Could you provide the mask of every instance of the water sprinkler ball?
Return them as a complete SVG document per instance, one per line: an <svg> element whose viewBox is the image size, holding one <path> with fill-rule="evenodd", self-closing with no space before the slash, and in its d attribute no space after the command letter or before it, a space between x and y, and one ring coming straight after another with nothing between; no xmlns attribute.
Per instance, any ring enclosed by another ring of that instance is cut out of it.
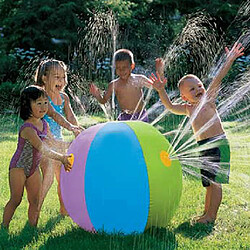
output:
<svg viewBox="0 0 250 250"><path fill-rule="evenodd" d="M93 232L103 231L109 233L121 232L125 234L130 234L135 232L141 233L147 228L152 226L161 227L165 227L169 222L179 204L182 188L182 178L181 165L177 159L171 160L169 156L171 146L162 134L155 128L147 123L136 121L127 121L125 122L110 122L96 125L89 128L84 131L74 140L69 148L68 153L74 155L74 161L72 171L66 172L63 167L61 170L61 188L63 201L66 209L69 215L79 226L88 231Z"/></svg>

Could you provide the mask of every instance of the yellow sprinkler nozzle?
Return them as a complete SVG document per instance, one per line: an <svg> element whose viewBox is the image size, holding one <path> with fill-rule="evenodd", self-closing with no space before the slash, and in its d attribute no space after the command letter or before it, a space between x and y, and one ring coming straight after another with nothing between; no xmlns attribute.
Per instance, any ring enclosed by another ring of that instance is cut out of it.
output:
<svg viewBox="0 0 250 250"><path fill-rule="evenodd" d="M68 158L68 159L70 163L71 168L72 168L74 161L74 155L71 153L69 157ZM67 171L68 172L71 170Z"/></svg>
<svg viewBox="0 0 250 250"><path fill-rule="evenodd" d="M162 150L160 154L160 158L162 162L166 167L170 167L171 165L171 159L169 158L169 154L164 150Z"/></svg>
<svg viewBox="0 0 250 250"><path fill-rule="evenodd" d="M74 155L71 153L69 157L69 159L71 166L73 165L74 161Z"/></svg>

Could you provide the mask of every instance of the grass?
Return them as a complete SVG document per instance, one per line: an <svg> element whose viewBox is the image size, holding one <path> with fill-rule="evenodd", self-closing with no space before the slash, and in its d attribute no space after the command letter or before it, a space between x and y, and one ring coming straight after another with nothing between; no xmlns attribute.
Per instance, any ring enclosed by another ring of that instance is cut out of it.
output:
<svg viewBox="0 0 250 250"><path fill-rule="evenodd" d="M184 173L183 176L183 191L180 205L171 222L167 228L155 228L148 230L142 234L137 234L125 236L120 234L108 235L104 233L96 234L89 233L80 228L68 217L62 217L58 215L59 203L57 197L56 186L55 181L46 199L41 214L37 229L31 229L27 223L27 200L26 193L11 222L9 232L3 229L0 230L0 249L119 249L210 249L250 249L249 199L249 180L250 170L248 161L250 153L250 148L249 129L239 130L235 129L237 124L233 122L228 122L224 124L231 145L232 157L231 165L230 184L223 186L223 201L221 205L215 225L191 225L190 220L194 215L201 214L203 210L205 191L201 184L200 180ZM8 165L16 147L18 127L18 123L15 116L0 116L0 160L1 164L0 181L1 188L0 197L0 213L2 217L4 207L9 198L8 173ZM89 117L87 118L80 118L80 122L87 127L105 120L101 117ZM65 136L67 140L72 140L72 134L65 132Z"/></svg>

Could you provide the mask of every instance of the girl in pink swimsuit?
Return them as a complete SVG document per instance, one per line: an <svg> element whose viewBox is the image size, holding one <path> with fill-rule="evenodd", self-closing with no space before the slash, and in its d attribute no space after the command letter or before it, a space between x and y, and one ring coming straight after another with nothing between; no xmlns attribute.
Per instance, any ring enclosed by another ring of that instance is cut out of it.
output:
<svg viewBox="0 0 250 250"><path fill-rule="evenodd" d="M58 153L49 148L45 141L49 143L52 139L54 144L55 142L51 134L47 123L43 118L48 110L48 99L46 93L42 88L35 86L28 86L21 94L20 116L24 121L24 123L21 127L19 133L17 149L11 160L9 170L9 181L11 197L4 209L3 220L3 225L7 229L16 209L21 202L23 194L24 188L26 188L29 205L28 214L28 219L31 226L36 226L38 221L39 214L38 201L41 185L41 177L39 167L40 160L42 155L61 161L64 166L66 171L70 171L72 167L69 160L69 156Z"/></svg>

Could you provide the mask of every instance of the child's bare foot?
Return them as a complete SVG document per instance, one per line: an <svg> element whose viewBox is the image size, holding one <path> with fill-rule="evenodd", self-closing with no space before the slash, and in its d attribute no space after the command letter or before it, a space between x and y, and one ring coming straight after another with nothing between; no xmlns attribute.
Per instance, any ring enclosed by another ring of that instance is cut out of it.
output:
<svg viewBox="0 0 250 250"><path fill-rule="evenodd" d="M8 230L9 228L9 226L7 226L2 223L1 224L0 228L4 230Z"/></svg>
<svg viewBox="0 0 250 250"><path fill-rule="evenodd" d="M9 226L7 226L2 223L0 227L0 229L1 233L6 234L10 233L9 232Z"/></svg>
<svg viewBox="0 0 250 250"><path fill-rule="evenodd" d="M191 221L192 223L196 223L197 221L198 220L206 214L206 212L202 212L204 213L202 215L198 215L192 218Z"/></svg>
<svg viewBox="0 0 250 250"><path fill-rule="evenodd" d="M191 219L191 223L193 224L197 222L197 220L199 220L202 216L203 215L199 216L196 216Z"/></svg>
<svg viewBox="0 0 250 250"><path fill-rule="evenodd" d="M204 224L213 223L215 222L215 218L213 218L205 214L206 215L202 216L196 220L196 223L200 223Z"/></svg>

